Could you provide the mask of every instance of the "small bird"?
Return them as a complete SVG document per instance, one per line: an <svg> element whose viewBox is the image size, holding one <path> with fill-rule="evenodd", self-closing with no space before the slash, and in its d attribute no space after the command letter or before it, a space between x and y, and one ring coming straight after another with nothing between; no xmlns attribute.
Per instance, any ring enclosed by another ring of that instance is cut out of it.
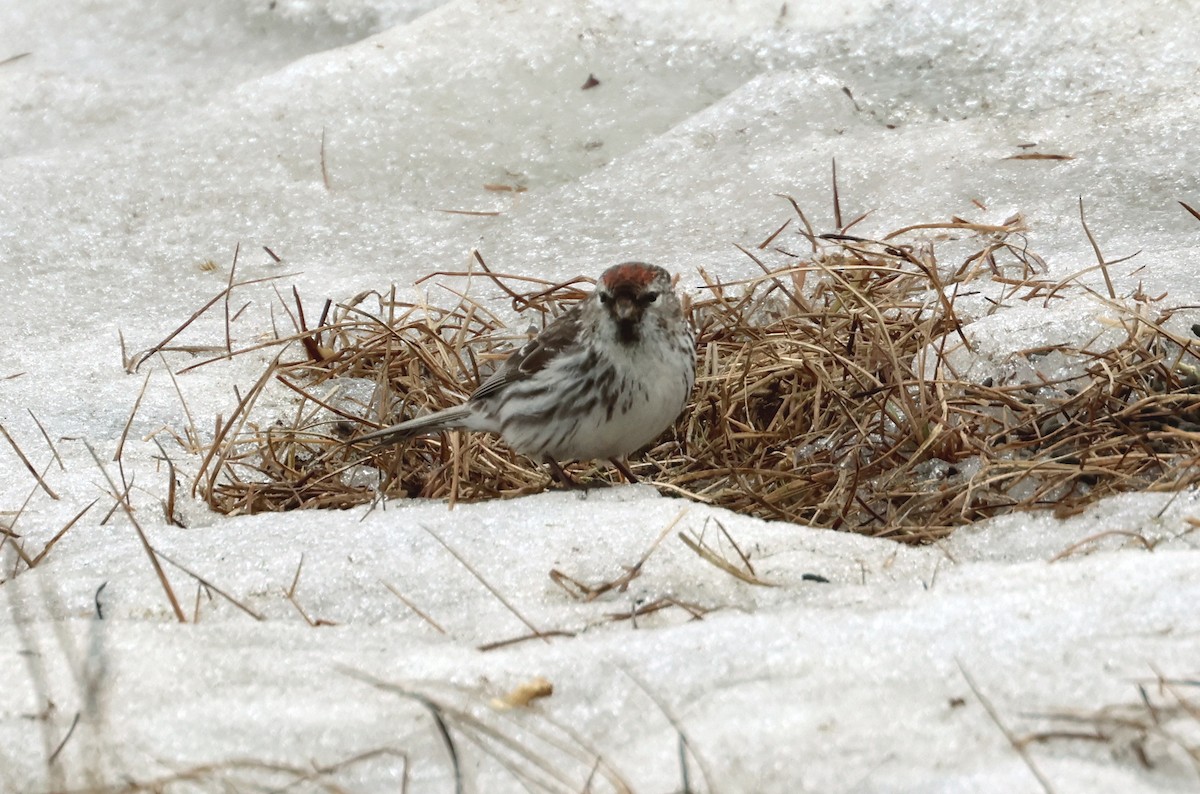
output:
<svg viewBox="0 0 1200 794"><path fill-rule="evenodd" d="M603 272L593 292L543 329L536 337L515 352L462 404L367 434L351 443L374 442L380 447L414 436L458 428L499 434L514 451L545 463L556 480L566 486L575 486L558 461L608 459L631 483L637 480L621 458L654 440L679 416L694 387L696 363L694 337L666 269L636 261L612 266Z"/></svg>

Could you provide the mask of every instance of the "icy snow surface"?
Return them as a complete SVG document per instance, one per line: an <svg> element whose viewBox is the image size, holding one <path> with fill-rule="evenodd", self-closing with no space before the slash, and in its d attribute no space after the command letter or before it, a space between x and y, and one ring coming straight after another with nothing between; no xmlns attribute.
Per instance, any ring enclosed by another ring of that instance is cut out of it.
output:
<svg viewBox="0 0 1200 794"><path fill-rule="evenodd" d="M211 428L262 371L254 355L178 376L179 395L168 374L195 360L178 351L125 374L117 331L132 351L151 347L224 287L237 243L239 279L286 275L311 306L466 266L475 247L495 269L565 279L632 257L671 267L694 290L699 267L732 280L754 268L733 246L765 239L792 211L775 193L793 196L823 231L831 230L829 161L837 157L843 206L864 236L957 215L992 224L1021 211L1054 277L1095 263L1079 223L1077 199L1109 258L1142 252L1114 269L1120 291L1170 292L1174 303L1200 304L1193 252L1200 226L1176 201L1198 205L1200 14L1191 2L795 2L251 0L6 0L0 7L0 263L9 335L0 364L0 420L60 499L43 492L7 442L0 444L0 564L0 790L92 790L181 779L174 790L454 791L454 768L429 704L446 720L467 792L576 791L712 792L1077 792L1197 791L1198 720L1174 714L1160 732L1030 742L1025 760L1008 739L1051 729L1094 734L1096 721L1051 722L1047 715L1147 714L1138 685L1154 703L1175 702L1152 682L1160 672L1195 702L1200 649L1200 551L1187 519L1200 516L1194 495L1127 494L1068 521L1022 514L967 528L926 549L747 518L661 496L649 485L466 506L394 502L381 509L226 518L186 501L184 530L162 520L168 474L151 437L159 438L187 484L199 464L163 429ZM1104 310L1080 299L1049 312L1032 306L992 316L972 329L985 356L1093 332ZM140 523L157 550L210 584L166 565L190 624L176 622L133 526L114 505L85 440L108 468L147 371L150 378L121 456ZM683 529L717 537L716 521L751 555L768 587L746 585L705 562L675 537ZM679 518L629 587L580 604L549 580L552 568L591 584L620 577ZM272 284L242 288L233 341L247 344L271 329ZM496 710L490 701L540 675L555 691L526 709ZM223 320L205 316L176 341L183 346L224 344ZM633 620L612 618L664 597L708 610L700 621L676 606ZM35 569L11 576L83 508L99 499ZM1010 161L1027 143L1072 161ZM571 635L478 649L528 634L531 626ZM52 459L30 411L56 441L63 465ZM487 590L436 538L443 540L504 599ZM478 281L479 298L506 311L495 290ZM1103 532L1066 560L1055 555Z"/></svg>

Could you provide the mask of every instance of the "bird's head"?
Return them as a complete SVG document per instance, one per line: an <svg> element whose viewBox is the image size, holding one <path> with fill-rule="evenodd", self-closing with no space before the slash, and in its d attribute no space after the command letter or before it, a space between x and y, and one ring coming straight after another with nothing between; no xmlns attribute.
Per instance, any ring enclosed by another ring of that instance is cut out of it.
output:
<svg viewBox="0 0 1200 794"><path fill-rule="evenodd" d="M610 267L601 276L597 283L595 295L603 310L615 324L618 340L626 345L640 341L649 321L661 325L664 319L680 312L679 301L674 293L670 274L661 267L637 262L628 262Z"/></svg>

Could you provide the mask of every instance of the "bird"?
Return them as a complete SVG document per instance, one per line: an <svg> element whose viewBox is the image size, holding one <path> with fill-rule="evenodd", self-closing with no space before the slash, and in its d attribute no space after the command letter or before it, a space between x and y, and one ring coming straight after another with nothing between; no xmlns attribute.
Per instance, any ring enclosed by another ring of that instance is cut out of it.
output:
<svg viewBox="0 0 1200 794"><path fill-rule="evenodd" d="M463 403L366 434L350 441L355 444L375 443L376 450L411 437L458 429L498 434L514 451L545 464L556 481L567 487L577 487L559 463L568 460L608 460L630 483L638 480L621 458L653 441L670 426L683 411L694 388L696 373L695 340L668 270L641 262L627 262L609 267L599 276L594 291L546 326L538 335L513 353Z"/></svg>

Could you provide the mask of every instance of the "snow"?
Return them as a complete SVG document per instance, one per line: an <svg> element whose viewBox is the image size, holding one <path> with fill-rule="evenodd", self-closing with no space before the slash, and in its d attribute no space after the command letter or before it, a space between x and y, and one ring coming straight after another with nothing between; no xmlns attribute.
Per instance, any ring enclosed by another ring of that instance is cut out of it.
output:
<svg viewBox="0 0 1200 794"><path fill-rule="evenodd" d="M1142 252L1112 269L1121 293L1169 291L1172 304L1200 304L1192 256L1200 226L1176 201L1200 204L1195 174L1197 22L1173 3L916 2L750 3L314 0L7 2L0 6L0 252L10 340L0 364L0 420L59 498L43 492L7 443L0 444L0 520L14 534L0 548L0 790L93 790L179 778L178 790L318 789L452 791L453 769L424 697L438 704L456 743L467 791L587 791L609 791L609 767L637 793L680 791L679 734L686 734L693 791L1006 792L1044 789L1003 731L1085 730L1107 713L1174 702L1155 677L1195 681L1200 638L1196 494L1126 494L1064 521L1047 514L1003 516L925 548L738 516L633 485L585 495L553 492L497 504L390 503L371 510L223 517L185 495L200 459L171 439L193 421L203 438L260 374L264 359L246 356L177 375L196 355L171 351L126 375L117 333L131 353L151 347L225 286L238 244L237 279L281 278L235 290L234 341L247 345L270 331L280 293L296 287L309 307L467 266L476 247L495 270L564 279L634 257L680 271L685 290L699 284L698 267L732 281L755 270L733 244L757 244L793 212L775 193L793 196L821 230L831 230L830 161L836 157L844 213L864 236L956 215L991 224L1021 211L1054 279L1094 264L1077 203L1109 259ZM1195 791L1200 721L1164 711L1159 730L1028 743L1027 758L1056 792ZM1010 350L1096 336L1107 308L1084 299L999 312L967 328L981 345L979 367L1002 366ZM119 481L113 456L144 382L146 388L120 457L139 525L154 548L198 577L163 563L189 623L178 624L132 522L117 509L85 440ZM742 582L702 560L676 533L723 544L716 522L749 554L765 587ZM620 577L652 548L637 578L590 601L575 600L549 578L553 569L591 586ZM523 709L495 710L490 701L540 675L555 692ZM168 470L153 435L179 469L184 529L163 520ZM224 320L212 315L188 328L178 345L224 345ZM92 500L98 500L31 571L17 561L15 543L33 557ZM477 280L472 293L520 327L496 290ZM1026 144L1072 161L1006 161ZM479 649L529 634L530 626L564 635ZM54 438L64 466L52 459L33 418ZM682 605L628 618L661 598ZM500 749L508 738L543 762Z"/></svg>

